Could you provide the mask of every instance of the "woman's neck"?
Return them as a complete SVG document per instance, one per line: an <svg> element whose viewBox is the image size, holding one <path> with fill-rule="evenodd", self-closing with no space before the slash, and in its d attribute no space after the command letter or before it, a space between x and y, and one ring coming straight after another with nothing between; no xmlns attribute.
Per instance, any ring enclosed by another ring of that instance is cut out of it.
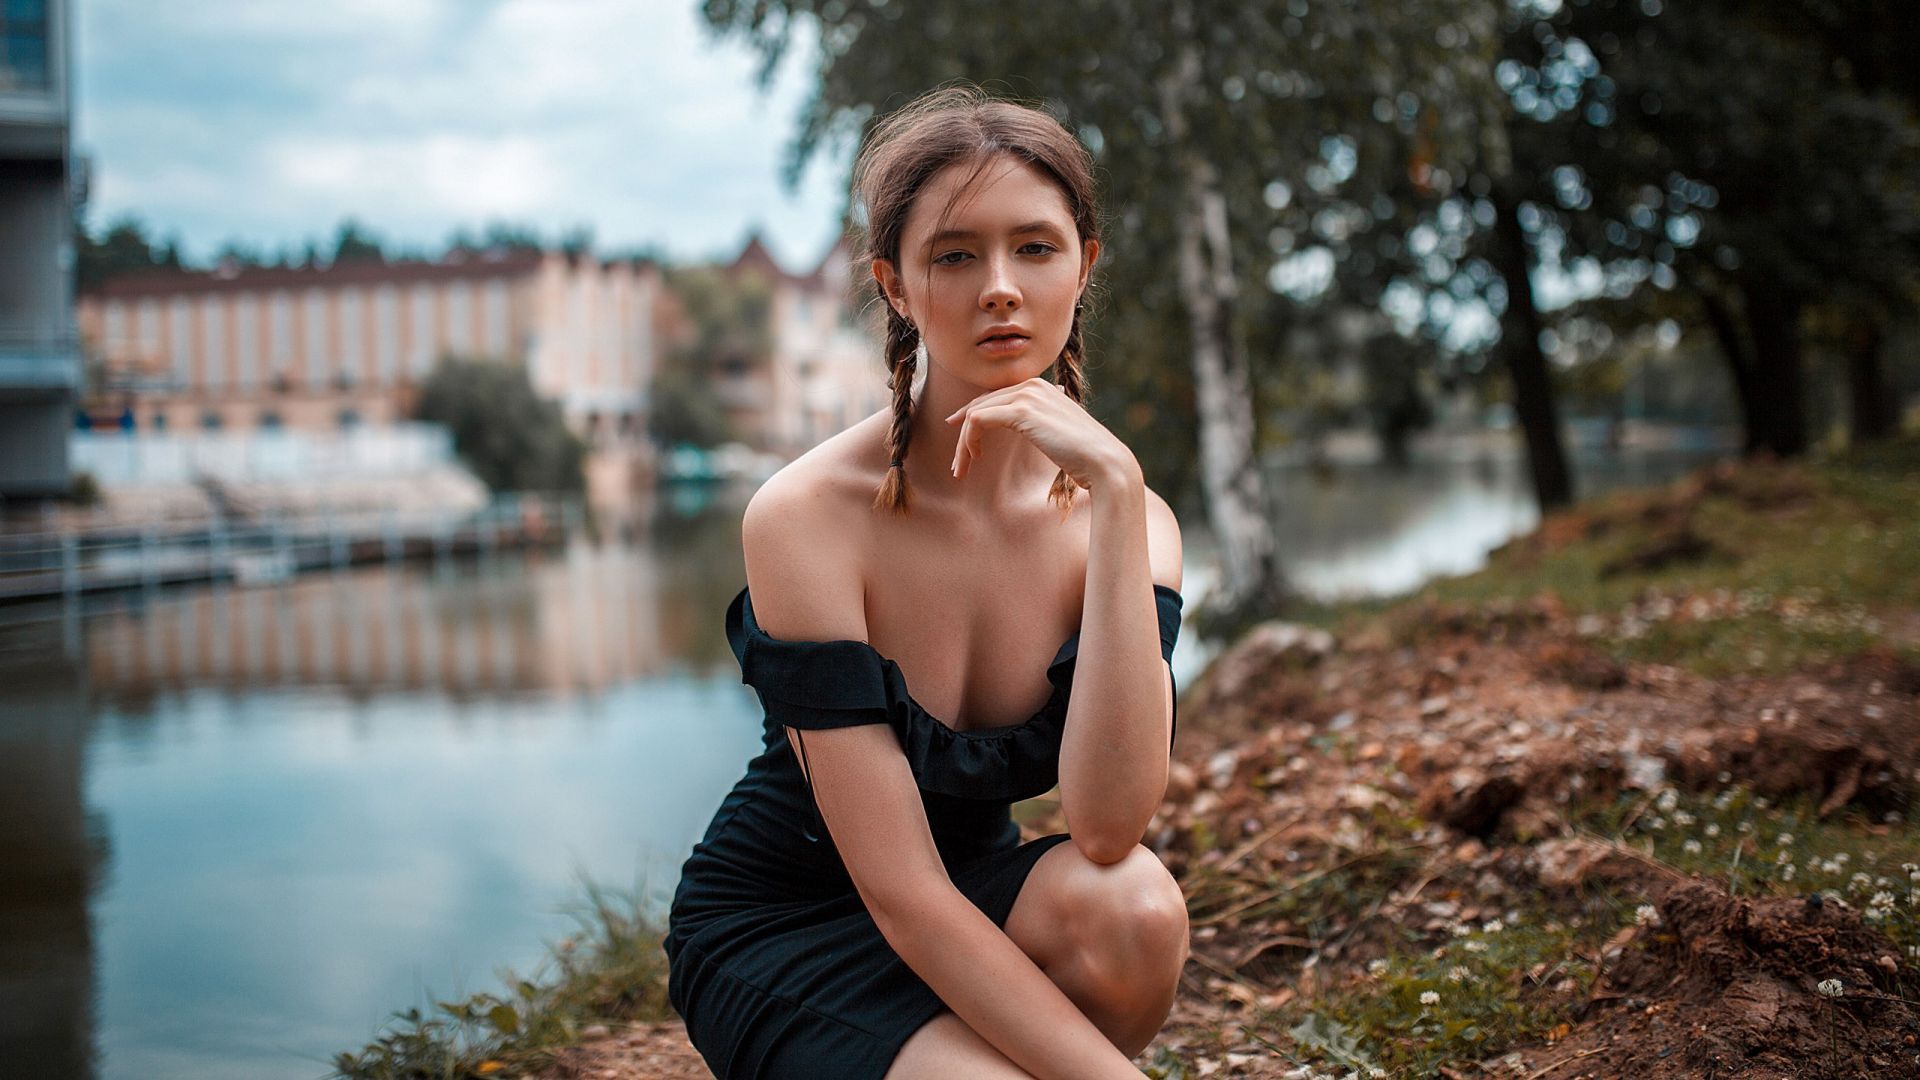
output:
<svg viewBox="0 0 1920 1080"><path fill-rule="evenodd" d="M1008 506L1044 495L1059 467L1036 448L1023 434L998 426L982 430L975 445L979 455L967 463L965 475L956 479L951 472L962 425L944 419L987 391L940 374L937 368L930 371L920 397L913 407L911 445L904 464L912 490L938 493L944 499L983 509Z"/></svg>

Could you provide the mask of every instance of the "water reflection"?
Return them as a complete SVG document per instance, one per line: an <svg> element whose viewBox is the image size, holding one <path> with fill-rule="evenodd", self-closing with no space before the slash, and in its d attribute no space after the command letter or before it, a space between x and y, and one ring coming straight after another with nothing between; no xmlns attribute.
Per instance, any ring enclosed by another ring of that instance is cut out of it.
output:
<svg viewBox="0 0 1920 1080"><path fill-rule="evenodd" d="M434 567L377 567L309 577L266 589L212 587L130 596L91 611L12 610L0 632L0 834L7 867L0 911L0 1074L42 1077L321 1076L331 1053L361 1044L391 1010L494 986L499 965L528 969L574 924L560 906L578 896L578 877L639 890L662 909L678 864L759 739L758 715L726 648L718 617L740 578L737 512L718 506L561 551Z"/></svg>

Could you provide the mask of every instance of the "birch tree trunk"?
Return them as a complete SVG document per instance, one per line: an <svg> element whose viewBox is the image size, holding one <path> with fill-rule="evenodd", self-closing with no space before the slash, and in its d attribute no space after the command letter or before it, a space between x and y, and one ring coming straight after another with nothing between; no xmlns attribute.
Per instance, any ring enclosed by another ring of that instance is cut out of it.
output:
<svg viewBox="0 0 1920 1080"><path fill-rule="evenodd" d="M1161 117L1174 152L1181 155L1177 256L1178 287L1189 322L1198 419L1199 463L1208 516L1223 561L1217 606L1223 610L1244 610L1280 604L1286 592L1273 534L1272 506L1257 464L1250 374L1244 346L1237 333L1234 315L1237 282L1233 270L1227 205L1217 169L1195 146L1188 106L1204 97L1204 73L1190 1L1176 0L1170 5L1176 53L1173 64L1157 82Z"/></svg>

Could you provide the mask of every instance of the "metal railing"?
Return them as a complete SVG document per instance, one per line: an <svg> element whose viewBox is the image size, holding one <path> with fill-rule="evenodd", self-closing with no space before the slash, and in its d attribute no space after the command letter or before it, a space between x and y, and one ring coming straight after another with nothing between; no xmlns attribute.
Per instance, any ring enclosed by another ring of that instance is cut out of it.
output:
<svg viewBox="0 0 1920 1080"><path fill-rule="evenodd" d="M70 597L90 592L194 582L233 581L242 584L271 583L310 570L415 558L441 560L464 554L487 556L498 550L561 539L584 524L586 510L579 496L503 495L471 515L399 511L280 516L242 522L218 518L197 522L108 523L0 535L0 601Z"/></svg>

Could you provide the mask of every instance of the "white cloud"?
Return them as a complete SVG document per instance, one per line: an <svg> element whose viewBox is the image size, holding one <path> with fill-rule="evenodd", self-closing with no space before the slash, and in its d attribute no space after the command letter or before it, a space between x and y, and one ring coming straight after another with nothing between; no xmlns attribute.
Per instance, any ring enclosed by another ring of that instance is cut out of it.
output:
<svg viewBox="0 0 1920 1080"><path fill-rule="evenodd" d="M205 253L232 237L271 247L329 233L348 214L395 241L435 245L453 228L502 216L530 222L551 233L590 223L603 249L656 242L678 257L733 251L750 224L764 223L776 252L795 266L808 265L832 239L845 162L822 162L811 168L797 197L785 193L778 176L812 64L809 48L788 59L768 96L753 85L758 59L741 45L711 43L691 0L505 0L487 5L436 0L156 5L102 0L80 7L78 140L95 166L95 223L124 211L138 212L161 231L183 231L190 252Z"/></svg>

